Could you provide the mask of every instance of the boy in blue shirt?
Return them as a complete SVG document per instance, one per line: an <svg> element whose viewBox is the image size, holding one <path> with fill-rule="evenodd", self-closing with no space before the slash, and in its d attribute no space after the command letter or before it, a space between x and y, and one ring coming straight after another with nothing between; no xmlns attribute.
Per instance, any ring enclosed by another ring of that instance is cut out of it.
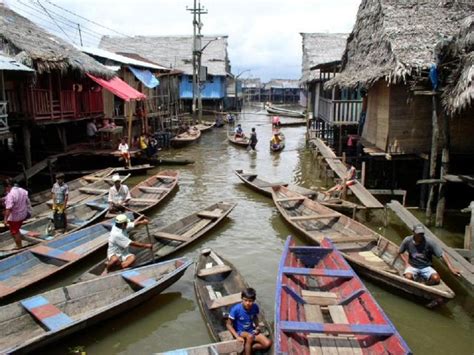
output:
<svg viewBox="0 0 474 355"><path fill-rule="evenodd" d="M259 306L255 303L256 297L256 291L252 288L248 288L243 290L241 294L242 302L233 306L230 311L226 326L227 328L237 340L244 342L244 355L250 355L255 350L260 350L264 351L270 348L273 342L264 335L260 333L258 317L259 311Z"/></svg>

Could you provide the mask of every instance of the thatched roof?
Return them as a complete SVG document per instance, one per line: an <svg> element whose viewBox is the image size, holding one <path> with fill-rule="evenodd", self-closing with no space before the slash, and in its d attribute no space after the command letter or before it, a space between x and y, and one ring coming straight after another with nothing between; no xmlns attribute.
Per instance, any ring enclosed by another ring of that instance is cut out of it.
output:
<svg viewBox="0 0 474 355"><path fill-rule="evenodd" d="M319 79L319 70L311 70L312 67L325 63L332 62L340 60L345 48L348 34L342 33L300 33L302 37L302 73L301 82L308 82Z"/></svg>
<svg viewBox="0 0 474 355"><path fill-rule="evenodd" d="M80 72L81 74L90 73L96 76L105 77L112 77L114 74L105 67L87 55L78 50L72 45L54 35L49 33L29 20L0 3L0 49L20 62L35 69L38 73L49 72L53 70L67 71L72 70Z"/></svg>
<svg viewBox="0 0 474 355"><path fill-rule="evenodd" d="M193 36L145 36L121 37L103 36L98 47L117 53L124 52L135 53L154 62L176 69L183 71L186 75L192 75L193 71L192 64ZM202 36L202 47L208 45L203 52L202 59L202 65L207 66L209 75L227 76L230 71L230 66L227 51L227 36Z"/></svg>
<svg viewBox="0 0 474 355"><path fill-rule="evenodd" d="M440 66L443 70L449 70L442 95L442 99L443 105L448 114L452 115L463 110L474 103L474 14L463 20L459 33L455 38L444 45L440 50L440 56L443 56Z"/></svg>
<svg viewBox="0 0 474 355"><path fill-rule="evenodd" d="M348 39L346 48L342 60L342 70L340 74L328 82L328 86L338 85L344 87L353 87L359 84L369 87L376 81L383 78L390 83L403 81L407 77L426 69L434 62L434 50L437 43L444 38L448 38L456 34L462 20L474 10L472 1L460 0L363 0L358 11L356 23L353 30Z"/></svg>

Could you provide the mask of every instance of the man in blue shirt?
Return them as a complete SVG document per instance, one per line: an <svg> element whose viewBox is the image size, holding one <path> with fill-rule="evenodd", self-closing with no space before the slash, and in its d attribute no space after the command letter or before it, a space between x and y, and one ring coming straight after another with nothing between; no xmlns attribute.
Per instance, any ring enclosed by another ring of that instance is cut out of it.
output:
<svg viewBox="0 0 474 355"><path fill-rule="evenodd" d="M260 333L258 317L259 311L259 306L255 303L256 297L256 291L252 288L248 288L243 290L241 294L242 302L233 306L230 311L226 326L227 328L237 340L244 342L244 355L250 355L255 350L261 350L265 351L271 347L272 341L264 335Z"/></svg>

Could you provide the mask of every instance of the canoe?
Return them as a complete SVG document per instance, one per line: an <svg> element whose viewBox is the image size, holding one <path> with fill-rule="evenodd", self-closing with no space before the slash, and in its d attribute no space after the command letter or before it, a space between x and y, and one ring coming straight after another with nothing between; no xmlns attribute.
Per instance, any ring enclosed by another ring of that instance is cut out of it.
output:
<svg viewBox="0 0 474 355"><path fill-rule="evenodd" d="M241 302L241 291L249 286L242 276L232 264L210 249L202 250L196 265L194 281L194 286L199 306L204 317L209 331L214 341L226 341L234 339L232 334L226 329L224 315L228 313L233 305ZM265 317L262 309L260 308L259 320L260 322L259 326L263 334L271 339L271 328Z"/></svg>
<svg viewBox="0 0 474 355"><path fill-rule="evenodd" d="M113 184L112 180L110 176L102 177L97 177L90 175L79 178L80 183L72 187L68 185L69 189L68 202L68 206L73 206L95 200L99 197L106 195ZM39 218L42 218L51 214L52 203L51 194L51 190L49 190L49 199L46 201L33 207L32 217L28 222L34 221ZM130 174L120 175L122 183L130 177ZM71 207L68 207L68 212L69 210Z"/></svg>
<svg viewBox="0 0 474 355"><path fill-rule="evenodd" d="M228 341L210 344L192 347L174 350L158 353L155 354L159 355L197 355L220 354L239 354L243 352L243 343L237 340Z"/></svg>
<svg viewBox="0 0 474 355"><path fill-rule="evenodd" d="M113 173L113 168L108 168L97 171L90 172L86 175L71 181L66 182L71 192L72 191L77 189L80 187L86 187L91 184L95 182L94 178L105 178ZM39 192L29 196L32 206L35 206L39 204L44 203L51 199L51 188Z"/></svg>
<svg viewBox="0 0 474 355"><path fill-rule="evenodd" d="M201 135L201 131L200 130L196 128L196 129L193 128L185 132L177 135L170 140L170 142L171 146L176 148L185 146L195 142L199 139Z"/></svg>
<svg viewBox="0 0 474 355"><path fill-rule="evenodd" d="M232 211L236 204L223 202L219 202L208 207L202 210L187 216L162 228L154 228L152 224L149 227L150 235L153 241L153 248L155 261L163 259L173 254L199 239L215 227ZM136 260L133 267L143 266L153 262L152 253L147 249L130 247L130 252L136 256ZM104 258L78 278L77 282L88 280L101 275L105 268L106 259ZM149 239L145 230L141 229L136 231L133 235L133 240L144 243L149 243Z"/></svg>
<svg viewBox="0 0 474 355"><path fill-rule="evenodd" d="M108 204L100 199L95 200L70 207L66 210L67 224L66 230L61 233L51 230L54 228L51 216L46 216L36 219L29 223L23 224L20 230L23 241L23 248L19 250L15 249L16 245L8 230L0 234L0 259L16 254L37 244L45 241L59 238L65 234L74 232L94 223L100 220L107 212L108 208Z"/></svg>
<svg viewBox="0 0 474 355"><path fill-rule="evenodd" d="M235 139L234 134L229 134L228 132L227 136L229 141L234 144L238 146L246 148L248 147L250 142L248 137L240 138L236 138Z"/></svg>
<svg viewBox="0 0 474 355"><path fill-rule="evenodd" d="M320 247L304 247L296 246L292 238L288 236L279 265L276 287L275 306L275 354L370 354L413 354L392 323L356 274L328 239L322 238Z"/></svg>
<svg viewBox="0 0 474 355"><path fill-rule="evenodd" d="M0 331L2 335L0 342L0 353L26 353L80 330L85 329L96 323L126 311L138 305L155 296L180 279L192 262L186 258L180 258L140 268L107 275L87 282L65 286L4 306L0 308Z"/></svg>
<svg viewBox="0 0 474 355"><path fill-rule="evenodd" d="M360 223L321 204L280 186L273 188L273 199L276 206L286 221L297 230L312 244L319 244L324 237L329 237L357 272L388 287L393 288L426 301L432 306L448 301L456 295L442 280L439 285L429 286L423 283L406 279L403 275L405 263L398 255L398 246L394 243Z"/></svg>
<svg viewBox="0 0 474 355"><path fill-rule="evenodd" d="M130 189L131 200L128 207L135 212L143 213L155 207L167 197L178 185L179 173L176 171L164 170L166 171L161 171L155 175L148 178ZM106 216L108 218L118 215L115 213L108 212ZM103 196L104 202L109 197Z"/></svg>
<svg viewBox="0 0 474 355"><path fill-rule="evenodd" d="M279 134L281 138L280 145L279 143L278 147L273 147L273 146L270 139L270 151L273 152L279 152L283 150L285 146L285 138L284 134L280 132L280 134Z"/></svg>
<svg viewBox="0 0 474 355"><path fill-rule="evenodd" d="M265 107L268 113L274 115L284 116L291 117L300 118L304 118L305 116L303 112L301 112L294 110L290 110L270 105L266 105Z"/></svg>
<svg viewBox="0 0 474 355"><path fill-rule="evenodd" d="M200 123L193 126L195 127L201 131L201 133L203 133L210 130L214 127L215 127L216 123L215 122L213 123L204 122Z"/></svg>
<svg viewBox="0 0 474 355"><path fill-rule="evenodd" d="M306 119L291 119L293 120L288 120L280 121L280 126L282 127L301 126L305 126L307 123Z"/></svg>

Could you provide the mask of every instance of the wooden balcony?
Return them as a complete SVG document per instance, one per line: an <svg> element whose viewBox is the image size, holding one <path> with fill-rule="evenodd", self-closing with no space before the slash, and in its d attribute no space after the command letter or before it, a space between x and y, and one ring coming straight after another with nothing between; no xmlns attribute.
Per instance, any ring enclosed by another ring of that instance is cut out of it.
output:
<svg viewBox="0 0 474 355"><path fill-rule="evenodd" d="M358 125L359 121L360 114L362 106L362 100L333 100L324 98L320 98L319 103L319 108L317 116L321 119L333 125Z"/></svg>
<svg viewBox="0 0 474 355"><path fill-rule="evenodd" d="M5 101L0 101L0 134L3 134L9 132L8 120L7 107L7 102Z"/></svg>

